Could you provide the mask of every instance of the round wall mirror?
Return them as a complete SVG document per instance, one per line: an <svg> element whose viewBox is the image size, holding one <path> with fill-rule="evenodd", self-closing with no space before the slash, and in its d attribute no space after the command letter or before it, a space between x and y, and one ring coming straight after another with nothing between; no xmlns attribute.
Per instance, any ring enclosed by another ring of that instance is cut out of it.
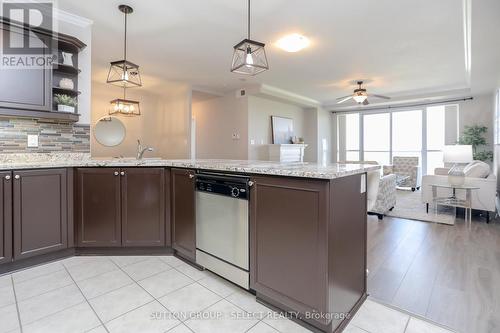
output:
<svg viewBox="0 0 500 333"><path fill-rule="evenodd" d="M95 125L93 131L96 141L105 146L110 147L119 145L123 141L125 137L126 133L125 127L121 120L115 117L111 117L107 116L100 119L98 121Z"/></svg>

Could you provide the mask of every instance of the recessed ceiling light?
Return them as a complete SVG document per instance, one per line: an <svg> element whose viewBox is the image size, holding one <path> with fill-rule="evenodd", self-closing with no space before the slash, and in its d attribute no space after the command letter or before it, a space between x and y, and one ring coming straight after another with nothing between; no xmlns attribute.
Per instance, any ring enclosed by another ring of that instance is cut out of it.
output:
<svg viewBox="0 0 500 333"><path fill-rule="evenodd" d="M287 52L297 52L309 46L310 42L308 38L299 34L295 33L285 36L277 41L276 45L280 48Z"/></svg>

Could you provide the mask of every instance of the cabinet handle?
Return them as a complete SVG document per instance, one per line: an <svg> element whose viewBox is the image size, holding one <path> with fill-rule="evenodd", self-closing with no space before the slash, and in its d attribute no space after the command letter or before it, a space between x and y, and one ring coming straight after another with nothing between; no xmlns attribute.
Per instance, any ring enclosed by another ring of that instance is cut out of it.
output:
<svg viewBox="0 0 500 333"><path fill-rule="evenodd" d="M124 170L123 172L122 170L120 173L121 176L124 176L125 174Z"/></svg>
<svg viewBox="0 0 500 333"><path fill-rule="evenodd" d="M20 178L20 175L15 175L14 179L15 178L17 180L21 179Z"/></svg>
<svg viewBox="0 0 500 333"><path fill-rule="evenodd" d="M250 180L249 182L248 180L248 186L251 187L255 184L255 182Z"/></svg>
<svg viewBox="0 0 500 333"><path fill-rule="evenodd" d="M114 173L115 176L118 176L119 174L118 170L117 172L116 170Z"/></svg>
<svg viewBox="0 0 500 333"><path fill-rule="evenodd" d="M10 180L11 178L11 176L10 175L6 175L5 178L5 180Z"/></svg>
<svg viewBox="0 0 500 333"><path fill-rule="evenodd" d="M194 174L190 173L189 176L190 179L192 179L196 176Z"/></svg>

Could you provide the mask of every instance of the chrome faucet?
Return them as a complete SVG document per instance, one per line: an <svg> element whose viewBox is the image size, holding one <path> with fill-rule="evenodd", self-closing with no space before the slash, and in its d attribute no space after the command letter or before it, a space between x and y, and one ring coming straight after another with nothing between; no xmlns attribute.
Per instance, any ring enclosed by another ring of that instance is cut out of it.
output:
<svg viewBox="0 0 500 333"><path fill-rule="evenodd" d="M145 152L147 151L151 152L154 151L154 148L150 147L143 147L140 140L138 138L137 143L137 157L136 155L137 160L141 160L142 159Z"/></svg>

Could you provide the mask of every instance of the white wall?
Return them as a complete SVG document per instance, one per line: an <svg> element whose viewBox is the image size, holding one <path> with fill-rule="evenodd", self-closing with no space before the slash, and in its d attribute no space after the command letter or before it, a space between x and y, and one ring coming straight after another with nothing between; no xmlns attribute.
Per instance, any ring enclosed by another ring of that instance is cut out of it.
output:
<svg viewBox="0 0 500 333"><path fill-rule="evenodd" d="M298 137L303 137L305 142L309 144L314 138L314 133L312 136L310 128L314 126L314 119L310 119L315 116L312 112L308 113L302 108L298 106L275 101L260 97L252 96L248 96L248 140L249 144L248 151L248 159L255 160L268 160L268 145L272 143L272 133L271 116L278 116L293 119L294 134ZM305 159L309 160L316 155L309 155L314 148L308 147L305 153Z"/></svg>
<svg viewBox="0 0 500 333"><path fill-rule="evenodd" d="M185 85L169 84L164 87L165 93L161 95L149 92L145 88L128 89L127 98L140 101L141 115L132 117L116 115L124 123L126 130L126 138L120 145L113 147L106 147L98 143L91 134L91 154L95 157L116 157L120 156L131 157L136 156L137 139L141 140L143 144L155 148L154 152L146 153L145 157L181 158L189 158L190 152L190 123L191 117L190 102L190 87ZM92 107L92 134L94 125L102 116L108 116L109 102L114 99L121 96L121 89L117 87L101 82L93 82Z"/></svg>
<svg viewBox="0 0 500 333"><path fill-rule="evenodd" d="M256 96L250 96L238 98L233 91L224 96L194 103L192 107L196 130L196 158L205 159L235 159L268 160L268 144L272 144L272 135L271 116L278 116L292 118L294 122L294 132L297 137L303 137L308 146L305 152L305 160L315 162L318 158L318 144L319 136L318 131L319 121L317 108L305 109L296 105ZM326 127L322 122L321 137L329 141L329 123ZM330 115L325 111L321 110L321 122L326 121ZM237 135L240 139L234 139L233 134Z"/></svg>
<svg viewBox="0 0 500 333"><path fill-rule="evenodd" d="M330 164L333 160L333 152L334 154L333 143L334 134L332 125L333 123L333 117L332 113L322 108L317 109L318 132L318 136L317 140L318 144L317 151L317 159L318 163L325 164Z"/></svg>
<svg viewBox="0 0 500 333"><path fill-rule="evenodd" d="M193 115L196 125L196 158L205 159L248 159L248 146L247 142L248 134L248 97L236 98L235 93L230 93L224 96L195 103L192 105ZM233 133L240 137L233 140Z"/></svg>
<svg viewBox="0 0 500 333"><path fill-rule="evenodd" d="M493 149L493 139L494 131L493 120L495 109L494 101L495 95L492 93L482 95L474 96L473 100L469 101L464 101L459 103L459 128L461 133L465 126L480 125L488 127L487 139L488 145L488 149Z"/></svg>

